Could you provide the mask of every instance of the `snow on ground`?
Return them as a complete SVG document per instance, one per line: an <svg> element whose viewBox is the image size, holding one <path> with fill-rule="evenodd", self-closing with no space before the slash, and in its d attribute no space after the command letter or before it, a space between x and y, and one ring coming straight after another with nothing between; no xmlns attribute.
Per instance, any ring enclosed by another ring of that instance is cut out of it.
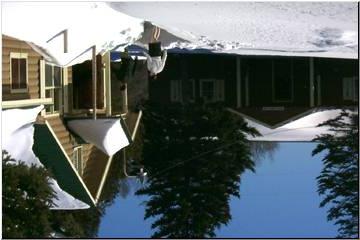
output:
<svg viewBox="0 0 360 240"><path fill-rule="evenodd" d="M95 145L99 149L109 156L113 155L121 149L129 145L130 143L125 132L120 123L120 119L116 118L117 119L95 119L97 120L90 119L74 120L68 121L68 127L76 133L86 141ZM91 131L88 130L91 129Z"/></svg>
<svg viewBox="0 0 360 240"><path fill-rule="evenodd" d="M22 40L32 42L46 50L46 53L52 57L52 61L58 65L63 66L68 66L80 63L91 58L91 50L80 56L78 56L92 46L96 44L97 53L102 53L115 47L120 44L128 44L133 42L140 37L143 31L143 21L126 15L116 11L111 8L104 2L11 2L2 2L2 34ZM60 35L48 43L46 42L51 38L65 29L68 29L68 53L63 53L63 35Z"/></svg>
<svg viewBox="0 0 360 240"><path fill-rule="evenodd" d="M192 49L205 48L215 52L234 53L248 55L285 55L345 58L357 58L358 46L358 26L357 3L353 2L116 2L109 5L115 9L125 14L149 21L158 26L177 36L172 43L168 44L166 48L183 48ZM178 37L189 41L179 41Z"/></svg>
<svg viewBox="0 0 360 240"><path fill-rule="evenodd" d="M34 165L39 167L43 167L43 165L33 152L32 148L34 141L34 127L33 125L39 112L43 109L43 105L30 109L14 109L2 111L2 135L1 133L2 141L2 149L8 152L8 153L17 163L21 161L28 166ZM49 180L50 184L55 192L56 196L53 200L54 204L51 208L57 210L64 209L62 210L73 209L85 209L90 207L89 205L75 198L71 195L61 189L55 179L51 178Z"/></svg>
<svg viewBox="0 0 360 240"><path fill-rule="evenodd" d="M317 136L321 134L334 134L330 131L328 126L316 127L321 123L339 116L342 110L337 109L335 110L326 110L315 112L297 120L291 122L275 129L269 128L245 117L245 119L249 125L256 128L263 136L257 137L253 137L249 135L248 138L251 141L311 141Z"/></svg>

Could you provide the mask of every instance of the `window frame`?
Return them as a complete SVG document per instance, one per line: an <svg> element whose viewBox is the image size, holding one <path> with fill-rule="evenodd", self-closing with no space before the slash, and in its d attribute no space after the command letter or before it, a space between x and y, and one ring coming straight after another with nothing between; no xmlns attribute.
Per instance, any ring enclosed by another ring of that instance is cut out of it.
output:
<svg viewBox="0 0 360 240"><path fill-rule="evenodd" d="M62 88L63 80L63 68L60 67L50 63L45 62L44 71L44 78L45 98L47 93L49 90L50 92L50 96L46 98L50 98L53 99L53 104L49 106L50 110L49 112L46 107L45 109L45 113L47 116L52 115L57 115L61 113L62 112L63 96L63 86ZM51 76L52 85L50 86L46 86L46 68L47 66L51 66ZM55 67L59 67L60 79L60 86L55 86L55 77L54 71L55 73ZM55 111L55 91L57 88L60 92L59 103L59 109Z"/></svg>
<svg viewBox="0 0 360 240"><path fill-rule="evenodd" d="M200 94L199 94L201 98L203 98L206 103L208 103L220 101L224 101L225 99L225 93L224 80L222 79L209 78L207 79L200 79L199 86ZM208 100L204 99L203 88L203 83L205 82L212 82L214 87L213 90L213 95L212 99Z"/></svg>
<svg viewBox="0 0 360 240"><path fill-rule="evenodd" d="M82 153L83 147L81 146L77 146L73 148L72 158L72 162L74 167L81 177L82 175L83 177L84 169L83 152ZM80 155L80 159L79 157Z"/></svg>
<svg viewBox="0 0 360 240"><path fill-rule="evenodd" d="M200 79L200 94L199 94L201 98L203 98L205 102L213 102L217 100L215 100L216 96L216 92L215 87L216 89L215 80L216 79ZM209 82L213 83L213 96L211 100L207 100L204 98L203 87L203 83L206 83L204 82Z"/></svg>
<svg viewBox="0 0 360 240"><path fill-rule="evenodd" d="M28 77L29 73L28 58L28 53L10 52L10 60L9 64L10 68L10 92L13 93L27 93L29 89L29 81ZM12 66L12 59L25 59L26 63L26 88L23 88L13 89L13 85Z"/></svg>

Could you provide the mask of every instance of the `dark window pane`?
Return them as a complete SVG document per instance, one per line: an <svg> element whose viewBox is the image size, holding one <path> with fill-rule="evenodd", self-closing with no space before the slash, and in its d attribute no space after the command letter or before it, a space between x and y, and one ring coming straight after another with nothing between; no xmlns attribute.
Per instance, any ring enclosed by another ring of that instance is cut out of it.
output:
<svg viewBox="0 0 360 240"><path fill-rule="evenodd" d="M52 98L52 90L46 90L45 93L46 98ZM52 106L51 105L47 105L45 109L47 113L48 112L51 112L52 108Z"/></svg>
<svg viewBox="0 0 360 240"><path fill-rule="evenodd" d="M19 59L12 58L11 61L11 73L12 85L12 89L19 89L20 87L19 70L19 63L18 61Z"/></svg>
<svg viewBox="0 0 360 240"><path fill-rule="evenodd" d="M27 72L26 59L19 59L20 65L19 63L20 67L20 88L25 89L23 88L27 88Z"/></svg>
<svg viewBox="0 0 360 240"><path fill-rule="evenodd" d="M27 87L27 80L26 82L27 76L27 72L26 59L11 58L11 71L12 85L12 89L26 89Z"/></svg>
<svg viewBox="0 0 360 240"><path fill-rule="evenodd" d="M56 66L54 66L54 86L61 86L61 68Z"/></svg>
<svg viewBox="0 0 360 240"><path fill-rule="evenodd" d="M291 61L287 60L283 59L285 60L275 60L274 63L274 99L278 101L287 101L291 100L292 96L292 89L291 68Z"/></svg>
<svg viewBox="0 0 360 240"><path fill-rule="evenodd" d="M53 86L52 77L52 66L50 65L45 65L45 83L46 87L49 87Z"/></svg>
<svg viewBox="0 0 360 240"><path fill-rule="evenodd" d="M61 96L61 89L57 88L55 89L54 90L54 111L56 112L60 110Z"/></svg>

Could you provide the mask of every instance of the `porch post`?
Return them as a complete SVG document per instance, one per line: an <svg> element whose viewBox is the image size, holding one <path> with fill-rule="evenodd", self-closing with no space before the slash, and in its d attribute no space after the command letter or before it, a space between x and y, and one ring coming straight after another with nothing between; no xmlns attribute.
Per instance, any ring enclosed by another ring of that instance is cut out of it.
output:
<svg viewBox="0 0 360 240"><path fill-rule="evenodd" d="M109 51L102 57L104 57L105 69L105 78L104 76L105 82L105 96L106 100L105 102L106 110L106 114L107 116L111 116L112 112L111 99L111 66L110 51Z"/></svg>
<svg viewBox="0 0 360 240"><path fill-rule="evenodd" d="M124 88L122 92L123 94L123 109L122 109L124 114L127 114L128 112L128 103L127 88L127 83L124 83Z"/></svg>
<svg viewBox="0 0 360 240"><path fill-rule="evenodd" d="M314 107L314 61L313 57L310 57L309 62L309 79L310 81L309 85L310 84L309 89L310 93L309 91L310 97L310 107Z"/></svg>
<svg viewBox="0 0 360 240"><path fill-rule="evenodd" d="M246 101L245 106L248 107L249 107L249 75L248 71L246 72L245 81L246 95L246 99L245 99Z"/></svg>
<svg viewBox="0 0 360 240"><path fill-rule="evenodd" d="M97 94L97 88L96 65L96 45L92 46L92 75L93 93L93 119L96 120L96 116L97 100L96 96Z"/></svg>
<svg viewBox="0 0 360 240"><path fill-rule="evenodd" d="M40 97L41 99L45 99L46 98L45 83L45 60L40 60ZM44 108L41 112L41 116L45 116L45 115L46 112Z"/></svg>
<svg viewBox="0 0 360 240"><path fill-rule="evenodd" d="M69 68L65 67L62 69L63 73L63 98L62 96L63 102L62 101L63 109L63 114L65 114L69 113L69 91L68 86L69 88L68 79L68 69Z"/></svg>
<svg viewBox="0 0 360 240"><path fill-rule="evenodd" d="M237 56L236 59L236 83L237 107L238 108L242 107L241 96L241 60L239 56Z"/></svg>
<svg viewBox="0 0 360 240"><path fill-rule="evenodd" d="M319 73L317 76L317 90L318 88L317 93L317 105L320 106L321 104L321 77Z"/></svg>
<svg viewBox="0 0 360 240"><path fill-rule="evenodd" d="M63 32L64 49L64 53L68 53L68 31L66 28Z"/></svg>

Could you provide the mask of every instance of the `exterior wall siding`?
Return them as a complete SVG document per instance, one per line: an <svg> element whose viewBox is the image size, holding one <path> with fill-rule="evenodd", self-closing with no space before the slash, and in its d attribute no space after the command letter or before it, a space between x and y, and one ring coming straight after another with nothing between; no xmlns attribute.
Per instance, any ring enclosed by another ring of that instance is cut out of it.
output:
<svg viewBox="0 0 360 240"><path fill-rule="evenodd" d="M316 59L315 64L315 75L319 74L321 77L321 87L322 105L330 106L352 105L356 103L348 100L343 100L343 81L342 83L344 77L358 77L358 68L359 64L358 60L334 59Z"/></svg>
<svg viewBox="0 0 360 240"><path fill-rule="evenodd" d="M265 56L241 56L241 102L243 107L261 108L265 106L273 107L278 106L306 109L310 106L310 58L306 57L287 57ZM232 55L198 54L187 54L169 54L165 69L158 75L157 79L149 78L149 95L151 100L163 104L171 102L170 89L170 80L179 80L183 83L189 79L194 79L195 83L195 99L200 99L200 79L209 78L213 78L224 79L225 96L224 100L226 105L232 107L236 107L237 98L236 85L236 57ZM357 104L357 101L343 100L343 77L358 77L357 67L359 63L358 60L341 59L314 58L314 100L315 106L340 106ZM274 98L273 65L273 60L286 60L282 63L288 64L289 68L283 70L287 72L292 71L292 98L286 101L278 101ZM182 92L183 96L190 94L188 93L183 87ZM320 83L318 83L318 76L320 76ZM355 84L358 89L359 82ZM292 68L288 63L292 62Z"/></svg>
<svg viewBox="0 0 360 240"><path fill-rule="evenodd" d="M2 35L2 97L2 101L11 100L34 99L40 98L40 67L39 62L42 57L29 46L26 42L22 41L6 36ZM10 52L19 53L28 53L28 91L25 93L11 93L10 78Z"/></svg>
<svg viewBox="0 0 360 240"><path fill-rule="evenodd" d="M110 159L108 156L98 149L92 144L82 144L83 148L83 161L85 161L85 167L83 175L83 179L85 184L89 190L94 199L95 199L101 183L101 181L105 172L106 166Z"/></svg>
<svg viewBox="0 0 360 240"><path fill-rule="evenodd" d="M200 99L200 79L220 79L224 80L224 102L228 105L236 105L236 92L231 91L233 88L232 84L236 84L236 75L235 56L225 55L217 56L219 55L195 54L173 54L169 53L165 68L162 72L158 74L156 79L155 79L149 77L149 98L154 101L164 104L171 102L170 85L171 80L181 80L183 101L186 101L186 97L193 94L184 88L185 84L190 80L194 80L195 90L195 100Z"/></svg>
<svg viewBox="0 0 360 240"><path fill-rule="evenodd" d="M288 60L293 62L293 87L292 85L293 96L292 100L287 102L278 102L273 99L273 92L272 61L276 59L280 59L282 58L258 57L246 58L242 60L242 93L243 97L242 101L245 102L245 95L246 87L245 80L247 73L248 75L249 103L250 107L277 106L292 106L303 107L309 105L309 68L308 59L304 58L287 58Z"/></svg>

